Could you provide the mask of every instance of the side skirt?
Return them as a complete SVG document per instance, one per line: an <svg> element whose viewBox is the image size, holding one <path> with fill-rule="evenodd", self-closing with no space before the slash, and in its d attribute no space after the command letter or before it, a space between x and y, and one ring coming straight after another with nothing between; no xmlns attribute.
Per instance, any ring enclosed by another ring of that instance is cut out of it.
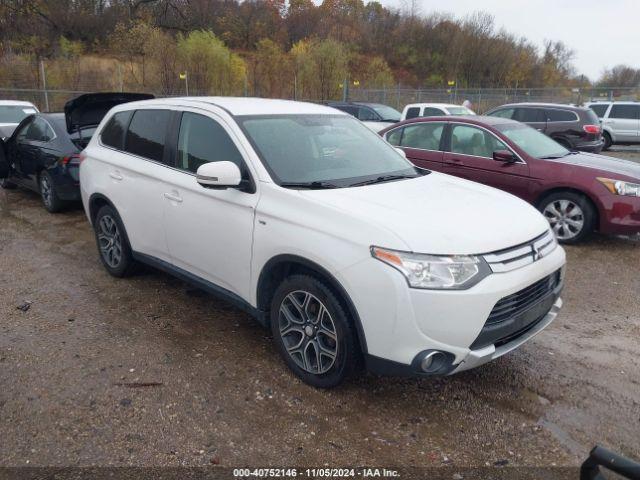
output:
<svg viewBox="0 0 640 480"><path fill-rule="evenodd" d="M230 303L254 317L263 327L267 327L266 317L266 313L254 307L234 293L198 276L158 258L141 253L133 251L132 255L135 260L157 269L165 272L197 287L217 297Z"/></svg>

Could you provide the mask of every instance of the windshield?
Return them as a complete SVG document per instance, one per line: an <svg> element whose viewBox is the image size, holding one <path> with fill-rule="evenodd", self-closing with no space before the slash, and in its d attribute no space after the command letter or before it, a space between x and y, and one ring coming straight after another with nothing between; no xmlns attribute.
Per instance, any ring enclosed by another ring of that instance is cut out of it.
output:
<svg viewBox="0 0 640 480"><path fill-rule="evenodd" d="M238 122L245 132L260 156L263 163L275 181L281 185L292 184L325 184L338 187L347 187L365 181L378 179L384 176L405 176L416 177L426 173L416 168L378 135L351 116L340 115L266 115L237 117Z"/></svg>
<svg viewBox="0 0 640 480"><path fill-rule="evenodd" d="M536 158L559 158L567 155L571 152L550 138L531 127L524 124L510 124L496 125L495 127L520 148L529 155Z"/></svg>
<svg viewBox="0 0 640 480"><path fill-rule="evenodd" d="M463 106L455 106L451 107L447 107L447 109L451 115L475 115L475 113L467 108Z"/></svg>
<svg viewBox="0 0 640 480"><path fill-rule="evenodd" d="M0 123L20 123L23 119L32 114L36 113L35 109L26 105L0 105Z"/></svg>
<svg viewBox="0 0 640 480"><path fill-rule="evenodd" d="M381 117L383 121L387 121L400 122L402 114L398 111L391 107L384 105L377 105L372 107Z"/></svg>

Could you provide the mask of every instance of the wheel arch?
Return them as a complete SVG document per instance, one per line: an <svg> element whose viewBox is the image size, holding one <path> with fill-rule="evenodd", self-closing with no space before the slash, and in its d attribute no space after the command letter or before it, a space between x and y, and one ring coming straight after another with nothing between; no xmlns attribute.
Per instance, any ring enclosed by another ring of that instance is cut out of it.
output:
<svg viewBox="0 0 640 480"><path fill-rule="evenodd" d="M557 186L544 191L540 194L535 201L534 204L539 210L543 200L550 195L561 192L569 192L584 196L593 206L596 217L594 222L597 229L600 230L600 221L603 216L601 204L591 195L583 190L582 189L570 186Z"/></svg>
<svg viewBox="0 0 640 480"><path fill-rule="evenodd" d="M111 206L117 213L118 211L114 204L104 195L100 193L95 193L90 196L88 203L89 212L89 218L92 225L94 224L95 218L98 212L102 206L107 205Z"/></svg>
<svg viewBox="0 0 640 480"><path fill-rule="evenodd" d="M356 329L358 346L363 355L367 353L366 340L362 323L356 308L344 287L327 269L316 263L301 256L286 254L281 254L272 258L263 266L258 279L256 294L257 308L264 316L264 322L268 328L270 322L269 315L270 304L276 289L282 280L292 274L300 273L311 275L327 283L333 292L338 298L353 320Z"/></svg>

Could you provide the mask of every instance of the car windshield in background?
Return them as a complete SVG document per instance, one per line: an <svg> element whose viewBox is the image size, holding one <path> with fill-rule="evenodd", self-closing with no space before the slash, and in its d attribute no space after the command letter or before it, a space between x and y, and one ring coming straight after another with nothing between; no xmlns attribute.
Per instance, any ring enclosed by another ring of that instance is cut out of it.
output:
<svg viewBox="0 0 640 480"><path fill-rule="evenodd" d="M32 114L36 114L36 110L34 108L24 105L2 105L0 108L0 123L20 123L23 119Z"/></svg>
<svg viewBox="0 0 640 480"><path fill-rule="evenodd" d="M416 177L426 173L413 166L378 135L349 115L272 115L236 117L238 121L255 147L265 166L276 182L283 186L310 188L348 187L357 184Z"/></svg>
<svg viewBox="0 0 640 480"><path fill-rule="evenodd" d="M461 107L447 107L447 109L451 115L459 116L470 115L475 115L475 113L465 107L459 106Z"/></svg>
<svg viewBox="0 0 640 480"><path fill-rule="evenodd" d="M509 139L529 155L536 158L545 159L561 158L569 154L569 150L563 147L550 138L525 124L521 124L509 123L510 124L496 125L496 128Z"/></svg>
<svg viewBox="0 0 640 480"><path fill-rule="evenodd" d="M400 122L402 114L396 110L390 107L383 105L373 106L373 108L381 117L385 121Z"/></svg>

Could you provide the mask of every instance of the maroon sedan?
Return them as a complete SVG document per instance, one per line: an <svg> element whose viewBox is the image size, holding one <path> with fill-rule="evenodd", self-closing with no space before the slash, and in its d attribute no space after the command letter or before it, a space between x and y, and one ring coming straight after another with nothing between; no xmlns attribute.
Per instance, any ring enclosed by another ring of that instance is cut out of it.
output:
<svg viewBox="0 0 640 480"><path fill-rule="evenodd" d="M564 243L577 243L595 230L602 233L629 235L640 233L640 164L606 156L570 151L531 127L509 119L479 116L475 117L434 117L414 119L396 124L381 131L381 135L391 144L404 150L408 159L420 167L472 180L507 191L535 205L548 219L558 239Z"/></svg>

